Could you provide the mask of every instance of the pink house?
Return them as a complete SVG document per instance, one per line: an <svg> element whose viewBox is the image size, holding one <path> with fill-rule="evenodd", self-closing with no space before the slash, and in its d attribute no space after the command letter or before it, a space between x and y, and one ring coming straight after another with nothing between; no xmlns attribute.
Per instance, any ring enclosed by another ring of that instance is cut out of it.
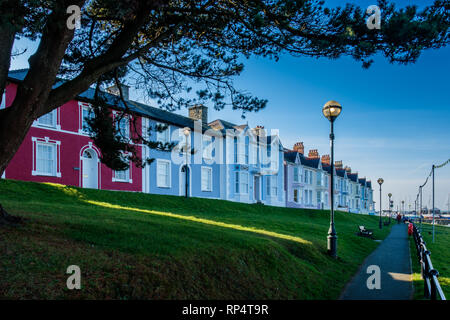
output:
<svg viewBox="0 0 450 320"><path fill-rule="evenodd" d="M89 117L90 111L89 100L93 95L94 89L89 89L76 100L72 100L53 111L35 120L26 137L5 172L3 178L41 182L51 182L60 184L102 189L133 191L142 191L142 170L131 163L129 170L116 172L99 162L100 152L94 145L85 130L86 126L85 118ZM24 79L27 70L10 71L2 107L9 107L15 98L17 87L17 83ZM126 134L130 135L130 119L123 117L119 128ZM136 113L128 117L137 117L136 122L139 131L143 119ZM137 151L140 157L142 149L139 145ZM117 114L121 108L113 110L113 114Z"/></svg>

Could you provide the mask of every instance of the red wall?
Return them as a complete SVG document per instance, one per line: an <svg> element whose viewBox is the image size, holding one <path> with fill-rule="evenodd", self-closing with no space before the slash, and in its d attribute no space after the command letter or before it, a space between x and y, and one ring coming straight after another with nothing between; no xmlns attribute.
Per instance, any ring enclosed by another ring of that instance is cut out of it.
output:
<svg viewBox="0 0 450 320"><path fill-rule="evenodd" d="M81 176L82 172L81 153L92 141L89 137L78 133L80 125L80 108L76 100L72 100L60 107L58 116L60 129L48 129L36 127L31 127L24 140L5 171L5 178L12 179L41 182L50 182L81 187L82 181ZM60 156L58 167L62 177L53 177L32 175L33 167L33 137L41 139L49 138L51 140L60 141L60 151L57 155ZM130 177L133 183L123 182L112 182L113 171L101 163L99 169L99 189L134 191L142 191L142 170L133 164L130 166ZM15 98L17 85L15 84L9 84L6 89L6 107L10 106ZM140 130L141 122L141 118L137 117L137 129ZM141 156L141 146L138 147L138 156ZM99 149L94 146L93 149L99 153Z"/></svg>

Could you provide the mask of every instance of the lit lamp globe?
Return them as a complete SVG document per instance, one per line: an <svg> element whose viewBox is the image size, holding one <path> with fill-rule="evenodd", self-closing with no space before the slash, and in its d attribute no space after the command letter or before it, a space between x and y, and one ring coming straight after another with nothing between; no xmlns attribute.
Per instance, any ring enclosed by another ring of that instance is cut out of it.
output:
<svg viewBox="0 0 450 320"><path fill-rule="evenodd" d="M383 183L385 181L381 178L380 177L377 181L380 185L380 187Z"/></svg>
<svg viewBox="0 0 450 320"><path fill-rule="evenodd" d="M340 114L342 110L342 106L336 101L332 100L330 101L328 101L324 106L322 111L324 116L330 121L333 122Z"/></svg>

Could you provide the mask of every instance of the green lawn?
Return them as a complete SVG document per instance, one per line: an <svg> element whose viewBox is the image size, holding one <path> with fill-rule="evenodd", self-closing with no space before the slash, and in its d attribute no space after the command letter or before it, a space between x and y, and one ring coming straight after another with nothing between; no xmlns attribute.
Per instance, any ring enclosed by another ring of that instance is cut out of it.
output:
<svg viewBox="0 0 450 320"><path fill-rule="evenodd" d="M326 237L329 225L329 213L325 211L281 208L259 205L250 205L217 200L151 195L136 193L91 190L48 184L0 180L0 203L12 214L25 217L25 223L18 227L0 227L0 298L49 299L336 299L364 259L379 244L373 240L356 236L358 224L374 230L376 239L382 239L388 234L390 227L379 231L377 218L340 212L336 213L336 227L338 234L338 260L326 256ZM82 289L71 291L66 288L66 267L74 264L80 266L82 274Z"/></svg>
<svg viewBox="0 0 450 320"><path fill-rule="evenodd" d="M435 243L432 242L432 225L428 224L422 224L422 235L426 244L427 248L431 253L431 259L433 266L439 273L439 282L447 299L450 299L450 228L436 225L435 228ZM424 287L423 280L421 276L420 265L417 258L417 252L414 244L414 240L411 236L410 240L411 254L413 269L413 278L415 291L414 296L415 299L424 299L423 293L424 291Z"/></svg>

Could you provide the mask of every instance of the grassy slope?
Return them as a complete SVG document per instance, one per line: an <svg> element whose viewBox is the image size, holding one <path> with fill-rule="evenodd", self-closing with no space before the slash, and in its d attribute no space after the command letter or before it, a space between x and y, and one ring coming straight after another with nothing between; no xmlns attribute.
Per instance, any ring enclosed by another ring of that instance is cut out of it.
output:
<svg viewBox="0 0 450 320"><path fill-rule="evenodd" d="M450 243L450 228L441 226L435 226L435 243L432 242L432 225L428 224L422 224L422 235L426 244L427 248L431 253L431 260L434 268L438 270L439 274L439 282L447 299L450 299L450 249L449 251ZM410 240L411 254L413 269L413 278L415 291L414 296L415 299L424 299L423 295L424 289L423 281L421 276L420 265L417 259L416 249L414 244L414 240L411 236Z"/></svg>
<svg viewBox="0 0 450 320"><path fill-rule="evenodd" d="M172 299L335 299L367 255L379 244L369 239L356 236L357 226L362 225L374 230L376 238L381 239L388 234L389 228L378 231L378 218L338 212L336 216L339 260L334 260L326 255L326 236L329 224L329 213L325 211L293 209L235 203L225 201L152 195L133 193L90 190L47 184L0 180L0 202L10 213L26 217L26 223L18 228L0 228L0 298L19 298ZM78 264L82 272L82 290L72 291L65 289L67 265Z"/></svg>

